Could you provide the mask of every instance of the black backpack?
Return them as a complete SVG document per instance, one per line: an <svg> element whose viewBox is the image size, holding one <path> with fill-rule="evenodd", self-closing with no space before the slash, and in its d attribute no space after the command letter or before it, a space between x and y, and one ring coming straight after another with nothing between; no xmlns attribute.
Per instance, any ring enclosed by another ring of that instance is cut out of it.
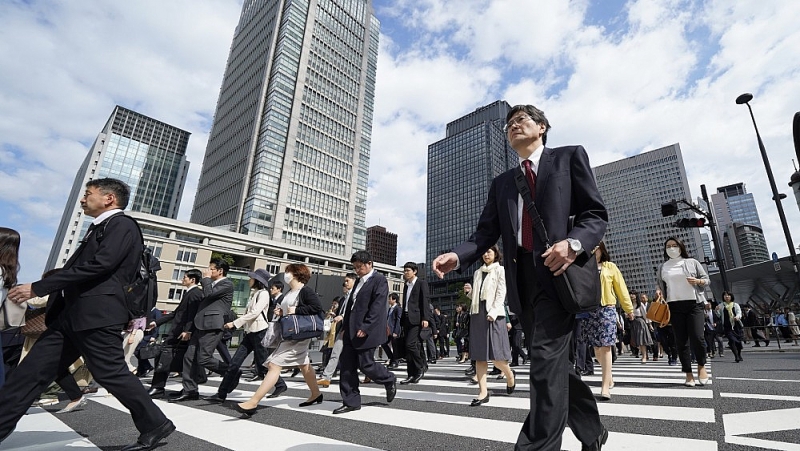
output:
<svg viewBox="0 0 800 451"><path fill-rule="evenodd" d="M133 218L124 214L117 214L106 220L102 223L102 227L97 227L95 234L98 243L102 241L106 227L109 221L117 217L126 217L136 224L141 239L143 251L140 257L140 266L133 280L123 286L124 293L128 310L133 319L145 316L155 307L158 295L157 288L157 271L160 270L160 262L144 244L144 238L140 227L137 221Z"/></svg>

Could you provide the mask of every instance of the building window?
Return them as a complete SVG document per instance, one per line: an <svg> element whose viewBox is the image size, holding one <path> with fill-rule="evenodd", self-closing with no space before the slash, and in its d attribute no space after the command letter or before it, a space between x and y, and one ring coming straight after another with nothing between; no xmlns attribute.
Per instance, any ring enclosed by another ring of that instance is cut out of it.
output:
<svg viewBox="0 0 800 451"><path fill-rule="evenodd" d="M177 261L188 262L193 263L196 261L197 253L197 249L183 248L183 247L178 250L176 258Z"/></svg>

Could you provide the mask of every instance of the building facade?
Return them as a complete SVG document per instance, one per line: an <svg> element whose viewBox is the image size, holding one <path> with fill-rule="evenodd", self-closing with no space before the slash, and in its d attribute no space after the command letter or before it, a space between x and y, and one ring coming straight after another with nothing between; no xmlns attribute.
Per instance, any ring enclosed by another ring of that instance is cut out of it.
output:
<svg viewBox="0 0 800 451"><path fill-rule="evenodd" d="M107 177L119 179L129 185L131 194L127 210L141 212L168 218L176 218L182 197L189 165L185 155L190 133L120 106L116 106L104 127L95 140L76 175L51 250L45 270L63 266L84 235L92 219L84 215L79 202L83 195L87 181Z"/></svg>
<svg viewBox="0 0 800 451"><path fill-rule="evenodd" d="M724 242L722 248L727 268L732 268L762 262L770 259L753 195L747 192L744 183L738 183L717 188L717 193L711 195L711 200L719 233ZM744 251L744 256L739 252Z"/></svg>
<svg viewBox="0 0 800 451"><path fill-rule="evenodd" d="M273 276L280 275L289 263L304 263L312 270L312 279L307 283L319 293L324 307L329 307L332 300L342 294L342 280L345 274L353 271L349 256L344 257L324 252L311 252L301 247L215 228L139 213L130 213L141 225L146 245L160 261L162 269L158 273L158 309L171 311L178 305L185 289L181 284L184 273L190 269L202 270L208 267L213 252L233 261L228 276L234 284L235 292L233 306L238 313L244 312L250 292L247 273L259 268L265 269ZM374 268L386 276L390 292L402 292L402 268L375 262Z"/></svg>
<svg viewBox="0 0 800 451"><path fill-rule="evenodd" d="M372 255L374 262L378 262L394 266L397 264L397 234L387 231L387 229L381 226L375 225L367 229L367 235L366 249Z"/></svg>
<svg viewBox="0 0 800 451"><path fill-rule="evenodd" d="M428 146L427 195L427 228L426 262L430 262L438 255L448 251L468 238L473 233L486 200L490 184L495 177L518 164L517 155L507 142L503 127L510 105L504 101L496 101L447 124L445 138ZM472 274L480 264L476 263L460 273L453 271L440 280L431 273L426 274L431 291L432 302L451 317L463 282L472 281ZM436 188L446 186L446 190Z"/></svg>
<svg viewBox="0 0 800 451"><path fill-rule="evenodd" d="M366 248L366 205L379 29L370 0L245 0L233 39L206 151L190 222L224 229L304 248L349 257L352 251Z"/></svg>
<svg viewBox="0 0 800 451"><path fill-rule="evenodd" d="M664 260L664 245L668 237L675 237L683 241L691 257L703 260L704 252L698 227L682 229L674 226L675 221L683 217L690 217L690 212L681 212L678 216L662 217L659 205L673 200L692 199L679 144L672 145L599 166L594 169L598 187L608 210L609 222L604 240L612 259L620 269L628 287L652 295L656 288L656 270Z"/></svg>

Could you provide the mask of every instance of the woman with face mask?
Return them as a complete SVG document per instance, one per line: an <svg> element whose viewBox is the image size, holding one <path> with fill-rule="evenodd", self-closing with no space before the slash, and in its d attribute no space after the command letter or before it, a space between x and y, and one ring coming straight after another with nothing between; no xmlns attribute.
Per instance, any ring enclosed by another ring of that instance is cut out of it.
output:
<svg viewBox="0 0 800 451"><path fill-rule="evenodd" d="M255 413L259 402L275 385L284 367L298 367L302 373L303 377L311 392L309 398L298 406L303 407L321 403L323 398L318 386L314 369L310 366L309 351L311 338L302 340L283 340L269 357L266 362L268 370L267 374L259 387L250 399L240 404L235 404L235 409L249 417ZM284 282L290 287L290 291L284 295L281 304L275 307L273 314L273 322L282 316L293 314L304 315L322 315L324 311L321 305L319 298L313 289L305 285L311 278L310 268L303 264L289 264L284 271Z"/></svg>
<svg viewBox="0 0 800 451"><path fill-rule="evenodd" d="M741 322L742 316L742 312L740 306L734 302L734 295L726 290L723 294L723 303L716 308L719 310L718 317L721 321L721 326L719 329L728 339L728 343L735 357L735 363L743 361L741 353L743 346L743 327Z"/></svg>
<svg viewBox="0 0 800 451"><path fill-rule="evenodd" d="M698 261L689 257L683 242L671 236L665 243L664 262L657 271L657 282L668 303L675 340L682 371L686 376L684 386L705 385L709 379L705 368L706 360L706 352L704 344L704 305L706 300L704 291L710 280L706 271ZM697 360L698 382L696 383L692 372L691 351Z"/></svg>

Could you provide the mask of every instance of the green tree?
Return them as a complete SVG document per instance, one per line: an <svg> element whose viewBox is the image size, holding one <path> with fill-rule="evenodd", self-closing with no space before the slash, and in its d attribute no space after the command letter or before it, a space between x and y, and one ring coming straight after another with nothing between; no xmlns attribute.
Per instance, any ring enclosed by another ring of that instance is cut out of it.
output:
<svg viewBox="0 0 800 451"><path fill-rule="evenodd" d="M233 266L235 259L232 255L228 254L225 254L217 252L212 252L211 256L211 260L213 260L219 258L227 262L229 266Z"/></svg>

